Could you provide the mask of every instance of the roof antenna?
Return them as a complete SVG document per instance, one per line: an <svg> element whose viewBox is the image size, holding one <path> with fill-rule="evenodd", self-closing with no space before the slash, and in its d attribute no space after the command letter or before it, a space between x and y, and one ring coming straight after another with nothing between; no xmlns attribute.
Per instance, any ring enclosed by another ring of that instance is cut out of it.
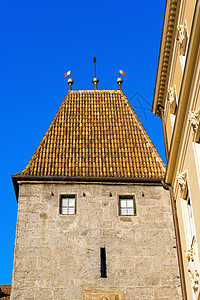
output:
<svg viewBox="0 0 200 300"><path fill-rule="evenodd" d="M94 54L93 64L94 62L94 77L92 81L94 85L94 90L97 90L97 85L99 81L98 77L97 79L96 76L96 58Z"/></svg>

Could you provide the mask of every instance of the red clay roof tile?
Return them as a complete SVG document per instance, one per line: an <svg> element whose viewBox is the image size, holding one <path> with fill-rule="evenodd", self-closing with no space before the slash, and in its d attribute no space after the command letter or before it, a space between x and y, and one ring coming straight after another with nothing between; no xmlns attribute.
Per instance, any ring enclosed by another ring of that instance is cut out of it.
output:
<svg viewBox="0 0 200 300"><path fill-rule="evenodd" d="M42 176L58 176L99 177L136 178L164 178L165 168L164 164L143 127L127 99L121 90L90 90L85 91L69 91L62 103L49 128L24 171L15 175Z"/></svg>
<svg viewBox="0 0 200 300"><path fill-rule="evenodd" d="M10 298L11 289L11 285L0 285L0 299L3 300L9 300Z"/></svg>

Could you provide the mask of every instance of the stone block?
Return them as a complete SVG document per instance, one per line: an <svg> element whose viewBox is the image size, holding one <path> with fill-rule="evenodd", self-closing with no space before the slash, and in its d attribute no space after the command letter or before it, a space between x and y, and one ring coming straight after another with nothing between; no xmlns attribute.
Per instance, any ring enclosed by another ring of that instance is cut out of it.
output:
<svg viewBox="0 0 200 300"><path fill-rule="evenodd" d="M64 289L62 288L58 288L54 289L54 295L53 299L60 300L58 299L63 299L63 295Z"/></svg>
<svg viewBox="0 0 200 300"><path fill-rule="evenodd" d="M63 299L68 299L72 300L71 299L75 300L83 298L82 297L82 289L79 288L78 290L76 287L67 287L69 288L65 288L64 292L64 296Z"/></svg>
<svg viewBox="0 0 200 300"><path fill-rule="evenodd" d="M166 300L168 296L168 299L182 299L178 297L180 296L176 294L178 293L177 292L175 288L173 287L175 286L167 286L163 287L163 285L161 289L157 289L154 291L154 295L156 298L157 299L162 299L162 297L166 297Z"/></svg>
<svg viewBox="0 0 200 300"><path fill-rule="evenodd" d="M44 299L53 299L53 291L50 289L40 289L36 291L35 294L35 299L39 299L37 300Z"/></svg>

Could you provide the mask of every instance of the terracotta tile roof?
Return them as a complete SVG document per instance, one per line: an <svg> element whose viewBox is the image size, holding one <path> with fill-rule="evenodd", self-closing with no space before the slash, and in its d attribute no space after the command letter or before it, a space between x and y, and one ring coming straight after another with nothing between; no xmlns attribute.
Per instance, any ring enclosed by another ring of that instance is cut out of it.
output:
<svg viewBox="0 0 200 300"><path fill-rule="evenodd" d="M94 177L109 178L113 177L122 178L164 178L165 167L163 162L127 99L121 90L87 90L85 91L70 91L64 99L48 130L42 140L24 171L15 175L42 176Z"/></svg>
<svg viewBox="0 0 200 300"><path fill-rule="evenodd" d="M11 289L11 285L0 285L0 299L2 300L6 299L4 300L9 300L10 298Z"/></svg>

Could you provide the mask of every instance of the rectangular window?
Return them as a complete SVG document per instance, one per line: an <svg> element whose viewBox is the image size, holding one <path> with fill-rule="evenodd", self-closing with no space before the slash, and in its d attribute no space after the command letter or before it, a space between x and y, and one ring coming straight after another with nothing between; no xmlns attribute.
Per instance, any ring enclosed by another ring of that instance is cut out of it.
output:
<svg viewBox="0 0 200 300"><path fill-rule="evenodd" d="M119 196L119 215L127 216L136 215L136 207L135 202L135 198L136 197L127 195L125 196Z"/></svg>
<svg viewBox="0 0 200 300"><path fill-rule="evenodd" d="M67 215L74 215L76 213L75 200L75 195L61 195L60 208L60 214Z"/></svg>
<svg viewBox="0 0 200 300"><path fill-rule="evenodd" d="M194 134L194 139L195 137L193 144L194 153L195 159L195 163L197 171L198 176L197 177L200 184L200 126L198 126L198 128Z"/></svg>
<svg viewBox="0 0 200 300"><path fill-rule="evenodd" d="M107 278L106 262L106 252L105 248L100 248L100 252L101 266L101 278Z"/></svg>
<svg viewBox="0 0 200 300"><path fill-rule="evenodd" d="M194 227L194 223L193 218L192 209L190 197L188 191L187 194L186 198L187 202L187 211L188 215L189 227L189 238L191 246L192 246L193 241L195 233Z"/></svg>

